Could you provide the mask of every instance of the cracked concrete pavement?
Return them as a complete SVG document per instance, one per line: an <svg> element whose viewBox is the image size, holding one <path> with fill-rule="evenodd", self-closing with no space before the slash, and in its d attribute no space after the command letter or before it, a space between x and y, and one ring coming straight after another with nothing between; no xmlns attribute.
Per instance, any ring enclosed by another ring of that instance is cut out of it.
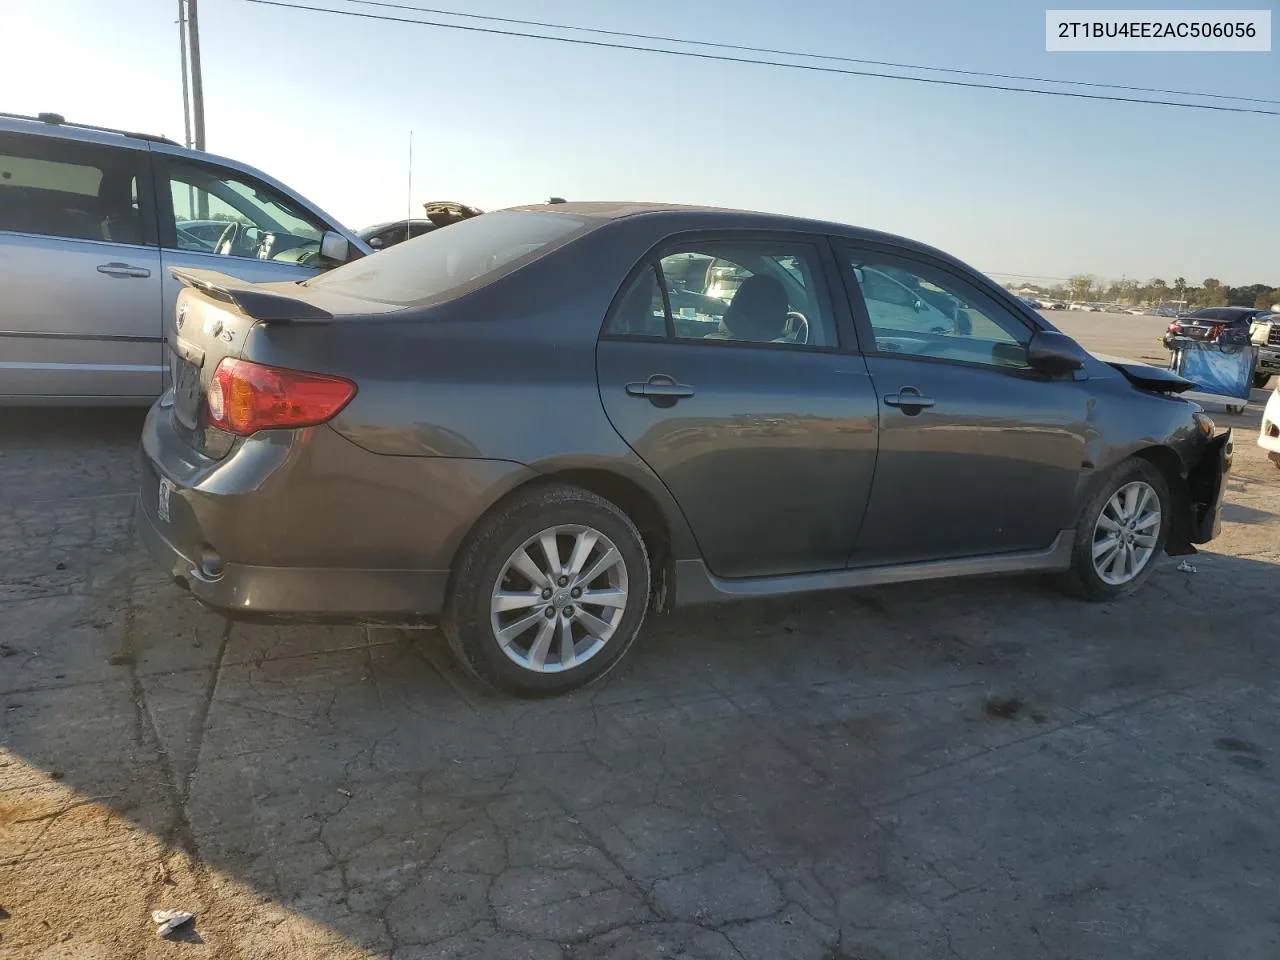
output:
<svg viewBox="0 0 1280 960"><path fill-rule="evenodd" d="M652 620L626 665L600 685L556 701L518 702L477 694L455 671L434 631L227 624L156 575L133 540L136 413L6 411L0 419L0 957L103 960L140 957L629 960L681 957L699 960L1276 956L1280 951L1274 880L1279 873L1280 665L1274 650L1280 582L1280 474L1253 445L1259 405L1240 418L1216 417L1241 427L1223 534L1184 574L1166 557L1141 595L1110 607L1076 603L1035 578L908 585L683 612ZM191 909L197 919L176 944L155 938L151 909Z"/></svg>

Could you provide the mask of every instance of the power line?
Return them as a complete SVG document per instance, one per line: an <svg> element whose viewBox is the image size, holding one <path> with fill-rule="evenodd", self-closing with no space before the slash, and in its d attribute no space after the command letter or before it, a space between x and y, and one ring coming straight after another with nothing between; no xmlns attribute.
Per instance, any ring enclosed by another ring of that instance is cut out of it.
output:
<svg viewBox="0 0 1280 960"><path fill-rule="evenodd" d="M1161 94L1280 105L1280 100L1178 90L1084 81L1054 79L1024 75L1016 75L868 59L666 36L488 15L484 15L378 0L338 0L368 6L484 21L645 40L701 46L710 48L894 68L998 79Z"/></svg>
<svg viewBox="0 0 1280 960"><path fill-rule="evenodd" d="M244 0L244 2L286 9L301 10L370 20L412 24L466 32L540 40L598 48L653 53L701 60L775 67L817 73L878 78L962 88L1016 92L1066 98L1165 106L1221 112L1280 116L1280 111L1246 107L1238 107L1087 93L921 77L809 64L800 64L683 50L573 38L479 26L448 23L348 10L340 10L303 3L280 0Z"/></svg>

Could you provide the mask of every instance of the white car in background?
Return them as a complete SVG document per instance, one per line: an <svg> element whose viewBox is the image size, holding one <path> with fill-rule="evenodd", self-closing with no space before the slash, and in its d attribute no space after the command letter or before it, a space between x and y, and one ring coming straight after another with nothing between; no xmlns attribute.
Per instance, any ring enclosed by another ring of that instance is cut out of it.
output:
<svg viewBox="0 0 1280 960"><path fill-rule="evenodd" d="M1280 469L1280 382L1277 383L1268 400L1263 414L1258 443L1267 452L1269 457L1276 466Z"/></svg>

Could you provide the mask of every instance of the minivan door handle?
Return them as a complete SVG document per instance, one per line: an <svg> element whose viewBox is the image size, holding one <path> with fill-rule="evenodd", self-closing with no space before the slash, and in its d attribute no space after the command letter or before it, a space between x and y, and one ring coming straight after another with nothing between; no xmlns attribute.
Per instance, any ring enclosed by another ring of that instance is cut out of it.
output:
<svg viewBox="0 0 1280 960"><path fill-rule="evenodd" d="M668 375L655 374L646 381L628 383L625 388L628 395L648 399L656 406L671 406L679 400L693 397L696 393L692 386L681 384Z"/></svg>
<svg viewBox="0 0 1280 960"><path fill-rule="evenodd" d="M918 415L924 409L934 406L934 400L920 394L919 389L909 386L903 386L898 393L886 395L883 399L884 403L888 406L899 408L908 416Z"/></svg>
<svg viewBox="0 0 1280 960"><path fill-rule="evenodd" d="M96 268L99 273L118 278L150 278L151 272L148 268L135 266L120 262L111 262L100 265Z"/></svg>

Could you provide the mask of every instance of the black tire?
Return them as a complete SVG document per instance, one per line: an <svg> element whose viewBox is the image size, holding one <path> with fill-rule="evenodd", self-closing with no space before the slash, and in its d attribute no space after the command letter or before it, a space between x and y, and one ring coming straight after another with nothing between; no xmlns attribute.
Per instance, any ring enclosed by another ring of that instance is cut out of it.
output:
<svg viewBox="0 0 1280 960"><path fill-rule="evenodd" d="M1082 510L1077 521L1070 568L1062 579L1063 588L1072 595L1094 602L1108 602L1131 594L1149 577L1167 543L1172 517L1172 506L1168 483L1163 474L1151 462L1139 457L1132 457L1115 466L1095 488ZM1095 568L1093 560L1094 533L1100 514L1112 496L1122 487L1134 481L1144 481L1154 490L1159 499L1161 522L1153 552L1143 568L1129 581L1118 585L1105 582Z"/></svg>
<svg viewBox="0 0 1280 960"><path fill-rule="evenodd" d="M1252 386L1256 389L1264 389L1267 385L1272 375L1264 372L1255 372L1252 377Z"/></svg>
<svg viewBox="0 0 1280 960"><path fill-rule="evenodd" d="M463 546L454 564L450 591L441 624L452 652L460 666L480 684L520 697L549 696L578 688L601 678L623 658L637 637L649 605L651 582L649 558L642 536L628 516L613 503L589 491L569 485L539 485L518 491L484 517ZM628 582L626 603L616 628L598 652L578 666L553 673L539 673L508 658L495 634L490 607L493 590L509 559L528 539L551 527L563 524L577 524L591 527L609 539L621 554Z"/></svg>

